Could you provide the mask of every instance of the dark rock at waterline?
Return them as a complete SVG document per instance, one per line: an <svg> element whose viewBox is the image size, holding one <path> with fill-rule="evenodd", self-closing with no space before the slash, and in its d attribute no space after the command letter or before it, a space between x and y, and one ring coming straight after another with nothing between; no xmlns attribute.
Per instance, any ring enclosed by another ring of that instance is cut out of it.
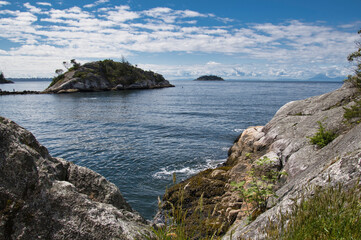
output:
<svg viewBox="0 0 361 240"><path fill-rule="evenodd" d="M162 77L162 75L149 71L145 71L127 62L117 62L109 60L87 63L83 65L70 68L67 72L56 77L50 85L44 92L63 93L67 93L83 91L102 91L117 90L140 89L151 89L156 88L175 87Z"/></svg>
<svg viewBox="0 0 361 240"><path fill-rule="evenodd" d="M23 91L2 91L0 88L0 96L3 95L19 95L34 94L42 94L42 92L38 91L25 90Z"/></svg>
<svg viewBox="0 0 361 240"><path fill-rule="evenodd" d="M150 234L145 220L126 203L118 188L103 177L87 168L78 166L63 159L52 157L44 146L40 145L31 133L6 118L0 117L0 239L140 239L144 239L144 234Z"/></svg>

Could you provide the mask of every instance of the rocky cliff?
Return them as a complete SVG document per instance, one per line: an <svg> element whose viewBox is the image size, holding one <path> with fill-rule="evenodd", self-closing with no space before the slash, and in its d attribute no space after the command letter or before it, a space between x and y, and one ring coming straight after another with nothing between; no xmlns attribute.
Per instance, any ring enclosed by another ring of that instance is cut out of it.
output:
<svg viewBox="0 0 361 240"><path fill-rule="evenodd" d="M0 239L138 239L142 239L144 234L148 234L148 228L144 219L127 204L116 186L100 175L86 168L78 166L63 159L51 157L46 148L39 144L32 134L8 119L0 117Z"/></svg>
<svg viewBox="0 0 361 240"><path fill-rule="evenodd" d="M360 95L359 89L350 83L345 83L341 88L332 92L302 100L291 102L281 107L270 122L265 126L258 126L250 127L241 134L229 151L229 156L224 166L204 171L189 179L176 185L168 190L164 197L164 202L171 202L174 206L182 202L182 206L187 212L186 224L190 229L199 224L195 224L195 215L201 198L204 212L200 219L208 219L200 223L204 227L196 230L204 235L215 233L219 235L224 235L223 239L265 239L264 229L270 221L277 221L276 217L279 212L290 212L292 203L301 193L305 195L310 194L305 190L309 187L335 185L340 182L345 187L355 183L361 176L361 125L347 123L343 116L345 107L349 107L355 104L354 100ZM286 171L288 176L281 176L274 187L277 197L270 197L266 203L266 211L257 212L248 211L253 208L235 189L231 183L250 182L250 170L255 166L255 162L265 157L271 162L267 167L269 171ZM337 137L325 147L321 148L311 143L310 138L320 131L320 124L328 131L335 133ZM249 223L249 212L253 219ZM163 210L169 209L165 203ZM207 227L208 234L202 230Z"/></svg>
<svg viewBox="0 0 361 240"><path fill-rule="evenodd" d="M109 60L87 63L83 65L77 64L72 67L66 72L56 77L50 85L44 92L53 93L64 93L84 91L103 91L116 90L139 89L149 89L156 88L173 87L162 75L149 71L145 71L127 62L117 62Z"/></svg>
<svg viewBox="0 0 361 240"><path fill-rule="evenodd" d="M319 187L334 186L341 183L345 188L355 183L361 176L361 124L351 125L347 123L343 117L344 107L348 107L354 104L354 99L360 94L358 89L349 83L345 83L341 88L333 92L299 101L290 102L279 109L272 120L265 127L254 127L248 128L230 150L229 162L234 162L234 167L229 172L230 178L234 181L240 181L244 178L238 169L251 164L252 160L248 153L253 154L258 158L266 156L274 160L272 168L286 171L288 175L280 181L276 194L278 198L269 199L268 204L269 209L257 217L254 221L247 225L245 220L239 217L224 239L228 239L232 232L232 239L264 239L264 229L270 221L277 221L276 217L279 212L290 212L293 199L297 199L302 194L307 195L313 192L307 192L308 187L321 186ZM319 121L326 129L338 135L334 140L322 148L310 143L310 137L314 136L319 129Z"/></svg>

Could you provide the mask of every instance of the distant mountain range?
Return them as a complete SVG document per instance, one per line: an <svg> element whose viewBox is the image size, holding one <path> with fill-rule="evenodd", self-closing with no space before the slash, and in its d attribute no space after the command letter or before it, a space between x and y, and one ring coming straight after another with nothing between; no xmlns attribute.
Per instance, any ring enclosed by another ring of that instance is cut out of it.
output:
<svg viewBox="0 0 361 240"><path fill-rule="evenodd" d="M340 82L347 78L346 76L344 77L332 77L334 78L329 77L324 74L318 74L311 78L307 79L307 81L325 81Z"/></svg>
<svg viewBox="0 0 361 240"><path fill-rule="evenodd" d="M323 74L318 74L310 78L304 79L300 79L284 78L280 78L272 81L295 81L299 82L303 81L312 82L342 82L348 77L328 77L327 75Z"/></svg>

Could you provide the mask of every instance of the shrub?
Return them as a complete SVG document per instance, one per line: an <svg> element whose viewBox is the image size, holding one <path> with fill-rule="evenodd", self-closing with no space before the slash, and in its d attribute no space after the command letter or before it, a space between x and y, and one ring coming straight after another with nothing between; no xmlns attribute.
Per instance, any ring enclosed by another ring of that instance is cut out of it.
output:
<svg viewBox="0 0 361 240"><path fill-rule="evenodd" d="M345 113L344 112L344 117L347 121L351 123L354 120L356 120L357 123L361 122L359 121L361 117L361 99L355 101L355 105L354 105L349 108L344 107Z"/></svg>
<svg viewBox="0 0 361 240"><path fill-rule="evenodd" d="M334 140L337 136L336 134L330 131L325 130L325 129L320 121L316 122L319 124L319 129L318 131L313 137L309 137L310 139L311 144L314 144L322 148Z"/></svg>
<svg viewBox="0 0 361 240"><path fill-rule="evenodd" d="M197 207L194 213L189 214L188 210L185 210L183 205L184 197L184 189L179 188L180 201L174 204L168 201L164 203L170 206L170 211L165 213L164 226L160 227L152 227L151 230L156 237L155 239L160 240L180 240L197 239L204 240L221 239L218 236L224 225L221 223L217 230L213 230L212 223L210 219L210 213L207 218L204 216L203 197L203 193L199 198ZM191 226L187 223L187 219L191 216L194 224ZM154 239L150 236L143 236L147 239ZM174 174L173 177L173 181L175 184L176 179ZM160 208L162 204L158 199Z"/></svg>
<svg viewBox="0 0 361 240"><path fill-rule="evenodd" d="M239 192L241 198L248 204L254 206L253 213L249 215L249 220L253 220L260 214L266 210L267 206L267 200L271 197L277 197L274 190L275 184L281 175L285 175L287 172L270 169L267 165L274 163L271 159L267 157L262 158L257 160L254 165L249 172L250 180L246 185L246 180L238 183L232 181L231 186L235 187L235 190Z"/></svg>
<svg viewBox="0 0 361 240"><path fill-rule="evenodd" d="M307 198L303 195L295 199L291 207L291 213L279 213L278 220L275 224L270 222L269 227L264 231L267 235L267 239L288 240L299 240L316 239L320 240L337 239L361 239L361 206L360 202L361 192L361 187L358 182L349 189L341 184L334 186L329 186L325 188L317 187L314 191L312 197Z"/></svg>

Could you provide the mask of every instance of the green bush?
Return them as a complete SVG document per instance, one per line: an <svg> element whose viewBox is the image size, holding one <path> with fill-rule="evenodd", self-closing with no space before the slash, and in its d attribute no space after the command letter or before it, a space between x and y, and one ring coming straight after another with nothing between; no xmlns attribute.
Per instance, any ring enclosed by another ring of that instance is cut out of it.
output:
<svg viewBox="0 0 361 240"><path fill-rule="evenodd" d="M249 205L253 206L252 213L250 213L250 209L247 210L249 215L249 220L251 221L255 219L258 215L266 211L267 207L267 200L271 197L277 197L274 190L275 185L281 175L285 175L287 172L270 169L267 165L274 163L269 157L264 157L257 160L254 165L248 173L251 179L246 185L246 181L242 181L238 183L234 182L230 184L239 192L240 196L248 206Z"/></svg>
<svg viewBox="0 0 361 240"><path fill-rule="evenodd" d="M65 78L65 75L63 74L61 74L57 76L53 78L53 79L49 86L50 87L57 83L59 81Z"/></svg>
<svg viewBox="0 0 361 240"><path fill-rule="evenodd" d="M322 148L334 140L337 136L336 134L330 131L325 130L325 129L320 121L316 122L319 124L319 129L318 131L313 137L309 137L310 139L311 144L314 144Z"/></svg>
<svg viewBox="0 0 361 240"><path fill-rule="evenodd" d="M301 196L295 200L291 207L291 213L279 213L277 223L271 223L265 231L267 235L267 239L288 240L306 240L353 239L361 239L361 204L360 200L361 194L361 187L358 181L354 186L348 188L340 184L336 186L331 186L324 188L319 187L314 190L314 194L308 198Z"/></svg>
<svg viewBox="0 0 361 240"><path fill-rule="evenodd" d="M349 108L344 107L345 112L344 114L344 118L350 123L355 121L355 122L359 123L361 121L359 121L361 117L361 99L355 101L355 105L354 105Z"/></svg>

